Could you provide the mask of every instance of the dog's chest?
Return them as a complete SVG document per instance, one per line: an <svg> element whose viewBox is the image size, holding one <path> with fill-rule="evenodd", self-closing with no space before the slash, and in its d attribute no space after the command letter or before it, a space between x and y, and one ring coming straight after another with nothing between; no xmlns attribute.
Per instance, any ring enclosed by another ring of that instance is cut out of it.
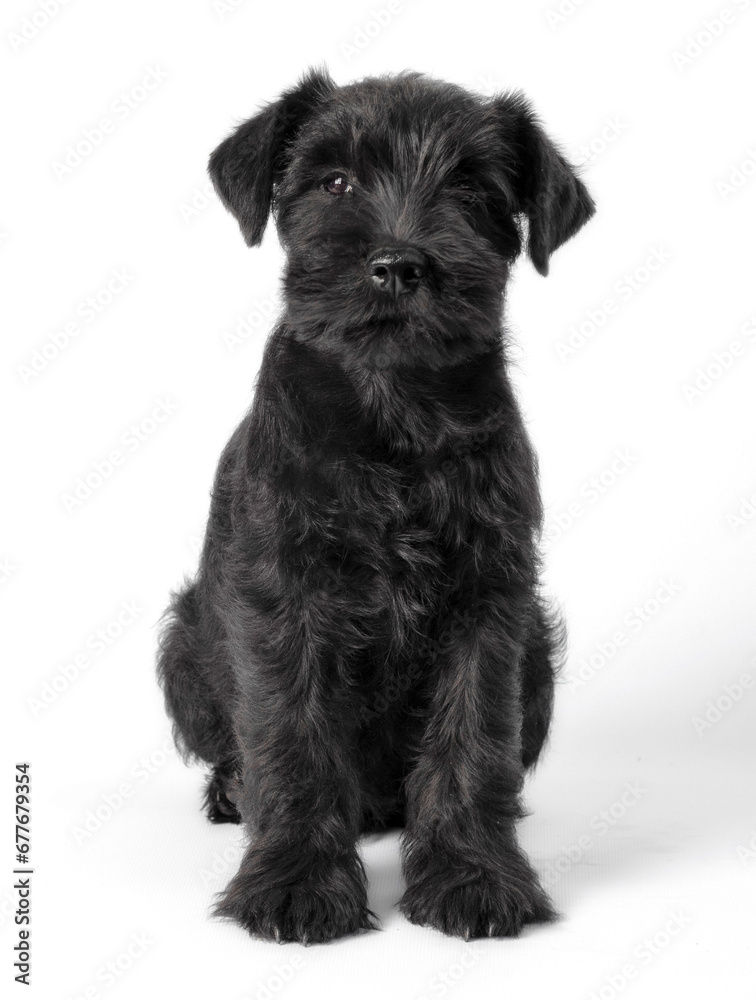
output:
<svg viewBox="0 0 756 1000"><path fill-rule="evenodd" d="M517 476L512 473L522 461L519 419L506 385L490 358L453 375L430 372L411 381L390 374L358 379L319 367L315 371L292 365L290 385L296 386L296 396L290 397L292 418L284 436L289 451L276 480L285 524L285 554L288 565L321 591L345 601L366 618L390 607L413 627L415 616L440 610L451 588L469 587L499 560L509 526L518 520Z"/></svg>
<svg viewBox="0 0 756 1000"><path fill-rule="evenodd" d="M292 490L288 535L297 558L314 576L321 575L330 589L348 592L356 601L374 600L379 607L390 603L399 607L432 610L453 582L457 584L480 563L482 553L495 549L505 500L491 488L494 480L492 459L483 444L455 438L446 447L415 456L389 454L373 444L368 450L329 447L329 442L313 445Z"/></svg>

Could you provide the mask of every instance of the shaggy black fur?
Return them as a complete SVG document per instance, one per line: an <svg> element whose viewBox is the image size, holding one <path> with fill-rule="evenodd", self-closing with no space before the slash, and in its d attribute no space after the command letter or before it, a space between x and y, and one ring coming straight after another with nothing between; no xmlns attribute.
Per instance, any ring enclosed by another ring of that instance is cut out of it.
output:
<svg viewBox="0 0 756 1000"><path fill-rule="evenodd" d="M555 914L515 836L524 770L536 763L549 728L561 628L539 594L540 503L535 460L507 374L502 317L504 287L527 230L527 253L543 275L551 254L586 222L595 209L589 195L518 94L486 99L412 72L339 87L322 71L311 71L298 85L236 130L210 157L210 176L250 246L260 242L272 207L287 256L284 313L266 348L253 405L221 456L198 577L175 597L162 638L159 673L180 748L213 766L205 803L211 821L247 823L251 844L216 909L256 935L279 940L323 941L375 926L356 843L362 832L402 824L406 890L399 907L411 921L464 937L516 935L525 923L551 919Z"/></svg>

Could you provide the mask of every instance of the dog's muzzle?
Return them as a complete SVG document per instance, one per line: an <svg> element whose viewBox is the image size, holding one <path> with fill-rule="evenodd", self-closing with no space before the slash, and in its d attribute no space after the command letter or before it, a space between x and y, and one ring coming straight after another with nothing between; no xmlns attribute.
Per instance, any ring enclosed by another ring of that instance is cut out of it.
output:
<svg viewBox="0 0 756 1000"><path fill-rule="evenodd" d="M370 255L366 263L367 273L371 281L378 291L391 295L395 299L402 295L415 291L428 274L429 269L427 258L417 250L410 248L381 248Z"/></svg>

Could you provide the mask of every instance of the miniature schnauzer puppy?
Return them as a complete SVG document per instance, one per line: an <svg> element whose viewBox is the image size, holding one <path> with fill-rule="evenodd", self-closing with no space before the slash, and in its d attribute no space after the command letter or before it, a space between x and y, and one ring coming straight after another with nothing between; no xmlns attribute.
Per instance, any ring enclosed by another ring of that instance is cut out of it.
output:
<svg viewBox="0 0 756 1000"><path fill-rule="evenodd" d="M253 404L220 457L198 575L174 597L161 638L159 675L180 750L211 766L205 806L212 822L244 822L250 844L215 910L259 937L283 941L322 942L375 926L357 846L362 833L401 825L405 890L398 906L410 921L465 938L515 935L528 923L551 920L555 912L516 837L524 774L537 761L547 735L561 650L561 624L540 593L539 536L542 514L536 462L509 377L502 313L509 270L523 247L539 273L546 275L551 254L593 215L594 201L519 93L483 99L455 85L407 72L337 87L325 71L311 70L301 82L239 127L212 154L208 169L221 201L237 220L248 246L260 244L271 211L286 254L283 312L266 345Z"/></svg>

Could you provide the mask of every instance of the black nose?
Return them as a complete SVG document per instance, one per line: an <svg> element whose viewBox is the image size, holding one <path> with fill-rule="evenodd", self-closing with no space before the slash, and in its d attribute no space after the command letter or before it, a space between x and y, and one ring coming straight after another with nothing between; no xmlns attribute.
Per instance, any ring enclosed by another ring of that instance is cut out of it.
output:
<svg viewBox="0 0 756 1000"><path fill-rule="evenodd" d="M370 280L378 290L390 294L395 298L402 294L414 291L428 274L428 261L419 251L409 248L381 248L373 253L367 260L367 270Z"/></svg>

